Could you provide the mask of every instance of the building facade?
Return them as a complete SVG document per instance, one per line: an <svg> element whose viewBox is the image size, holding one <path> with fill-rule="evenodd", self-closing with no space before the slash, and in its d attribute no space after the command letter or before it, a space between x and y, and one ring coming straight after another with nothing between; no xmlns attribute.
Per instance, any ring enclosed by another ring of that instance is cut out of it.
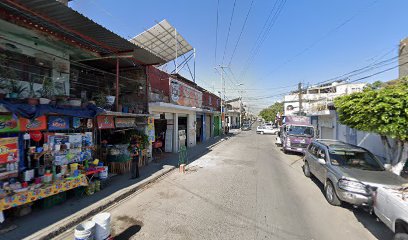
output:
<svg viewBox="0 0 408 240"><path fill-rule="evenodd" d="M198 143L205 141L212 137L220 134L219 128L220 118L220 98L198 86L197 84L177 74L175 75L168 74L153 67L148 67L149 87L149 107L150 113L154 115L156 136L163 142L165 152L178 152L181 146L184 145L188 148L194 146Z"/></svg>
<svg viewBox="0 0 408 240"><path fill-rule="evenodd" d="M311 87L307 88L302 94L302 110L305 115L310 115L315 112L327 109L336 97L349 94L356 92L362 91L365 85L367 84L363 83L334 82L329 84ZM299 92L294 92L291 94L284 96L284 115L298 115L299 111Z"/></svg>

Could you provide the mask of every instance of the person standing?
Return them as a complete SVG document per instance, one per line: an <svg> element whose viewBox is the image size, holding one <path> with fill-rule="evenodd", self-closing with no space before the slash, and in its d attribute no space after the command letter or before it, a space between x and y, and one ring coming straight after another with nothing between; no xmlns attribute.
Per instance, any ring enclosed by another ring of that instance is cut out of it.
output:
<svg viewBox="0 0 408 240"><path fill-rule="evenodd" d="M140 150L139 145L136 138L132 138L130 142L129 150L131 158L132 158L131 167L131 179L134 179L139 178L139 168L138 166L139 162Z"/></svg>

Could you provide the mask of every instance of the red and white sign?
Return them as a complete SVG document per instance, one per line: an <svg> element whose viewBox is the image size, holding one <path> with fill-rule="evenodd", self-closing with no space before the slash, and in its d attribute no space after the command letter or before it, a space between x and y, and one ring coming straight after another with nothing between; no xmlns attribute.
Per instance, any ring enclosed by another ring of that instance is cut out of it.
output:
<svg viewBox="0 0 408 240"><path fill-rule="evenodd" d="M114 121L114 117L112 116L105 116L101 115L103 116L97 116L97 124L99 129L110 129L115 128Z"/></svg>

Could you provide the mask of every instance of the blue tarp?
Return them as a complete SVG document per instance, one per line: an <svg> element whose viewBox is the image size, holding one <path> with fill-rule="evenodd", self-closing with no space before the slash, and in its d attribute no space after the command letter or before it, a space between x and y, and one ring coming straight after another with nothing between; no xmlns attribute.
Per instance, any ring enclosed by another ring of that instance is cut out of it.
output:
<svg viewBox="0 0 408 240"><path fill-rule="evenodd" d="M9 101L5 100L0 100L0 104L2 104L8 110L14 114L18 116L30 119L36 118L42 116L46 114L57 114L69 116L73 116L83 118L93 118L98 115L104 112L104 110L94 105L89 105L85 108L77 107L65 107L54 105L46 104L32 105L20 103L13 103Z"/></svg>

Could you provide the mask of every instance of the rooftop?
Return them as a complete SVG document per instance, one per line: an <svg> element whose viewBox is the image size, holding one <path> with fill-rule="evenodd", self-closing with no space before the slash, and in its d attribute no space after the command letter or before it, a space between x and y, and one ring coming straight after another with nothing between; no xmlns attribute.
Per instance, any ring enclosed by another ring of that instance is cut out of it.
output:
<svg viewBox="0 0 408 240"><path fill-rule="evenodd" d="M16 0L14 1L4 1L0 2L0 18L26 28L35 30L49 36L53 36L54 38L80 48L86 49L90 52L95 53L104 58L117 57L117 56L126 57L135 61L136 63L149 65L156 64L161 64L165 62L162 58L132 43L86 17L74 10L57 1L41 0Z"/></svg>

